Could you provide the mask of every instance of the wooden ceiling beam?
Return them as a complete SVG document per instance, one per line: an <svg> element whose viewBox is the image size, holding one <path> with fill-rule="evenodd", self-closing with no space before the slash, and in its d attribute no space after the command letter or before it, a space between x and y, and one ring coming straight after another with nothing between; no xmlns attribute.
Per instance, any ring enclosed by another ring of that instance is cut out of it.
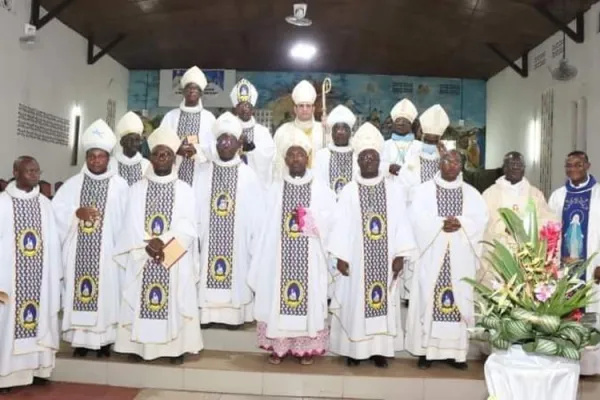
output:
<svg viewBox="0 0 600 400"><path fill-rule="evenodd" d="M576 29L575 31L570 28L567 23L562 21L549 11L546 6L541 5L537 5L533 7L545 18L554 24L572 40L577 43L583 43L585 38L584 35L584 12L581 11L577 12L575 19L576 23Z"/></svg>
<svg viewBox="0 0 600 400"><path fill-rule="evenodd" d="M87 37L88 42L88 46L87 61L88 65L92 65L96 63L100 59L114 48L118 44L125 39L126 35L124 34L120 34L96 54L94 54L94 49L95 45L94 40L94 35L92 34Z"/></svg>
<svg viewBox="0 0 600 400"><path fill-rule="evenodd" d="M527 78L529 73L528 62L528 51L522 54L521 61L521 68L515 63L507 56L495 45L490 43L486 43L487 47L500 58L507 63L508 66L516 72L523 78Z"/></svg>
<svg viewBox="0 0 600 400"><path fill-rule="evenodd" d="M65 9L76 0L64 0L53 8L49 9L46 15L40 18L40 8L41 10L40 0L32 0L31 4L30 17L30 24L35 26L37 30L41 29L49 22L55 18Z"/></svg>

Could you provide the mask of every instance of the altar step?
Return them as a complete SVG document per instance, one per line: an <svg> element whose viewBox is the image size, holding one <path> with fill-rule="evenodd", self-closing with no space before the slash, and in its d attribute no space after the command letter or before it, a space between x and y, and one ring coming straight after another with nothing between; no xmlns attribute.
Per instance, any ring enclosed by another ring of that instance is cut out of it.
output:
<svg viewBox="0 0 600 400"><path fill-rule="evenodd" d="M417 368L415 360L401 359L391 360L388 369L378 369L368 362L352 368L346 366L341 357L324 357L316 359L315 364L308 366L300 365L296 359L285 359L281 365L275 366L268 363L266 354L246 353L206 350L195 356L187 356L184 365L174 366L163 360L141 363L130 362L126 356L115 354L109 359L97 359L93 353L85 359L72 358L70 350L66 349L59 352L52 379L56 381L140 388L181 391L273 396L285 396L309 398L331 398L392 400L485 400L487 396L483 372L482 361L470 361L468 371L458 371L443 363L435 364L430 370L422 371Z"/></svg>
<svg viewBox="0 0 600 400"><path fill-rule="evenodd" d="M256 353L264 354L264 351L257 347L257 343L256 328L255 324L245 324L244 326L235 331L227 330L226 328L217 326L202 330L204 344L206 350L225 351L235 352ZM469 352L467 356L469 360L478 360L482 359L481 347L481 343L475 342L471 342ZM414 359L414 356L405 351L395 353L396 358L409 359ZM335 356L328 352L327 356Z"/></svg>

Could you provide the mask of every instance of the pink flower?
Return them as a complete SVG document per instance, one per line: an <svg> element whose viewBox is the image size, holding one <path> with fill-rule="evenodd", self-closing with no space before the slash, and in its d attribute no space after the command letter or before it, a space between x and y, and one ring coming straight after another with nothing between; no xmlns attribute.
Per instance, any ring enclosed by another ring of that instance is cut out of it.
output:
<svg viewBox="0 0 600 400"><path fill-rule="evenodd" d="M551 262L548 264L547 264L545 268L548 273L555 279L559 279L559 269L556 264L557 263Z"/></svg>
<svg viewBox="0 0 600 400"><path fill-rule="evenodd" d="M299 229L304 235L318 237L319 233L316 223L312 214L310 210L301 206L298 206L296 213L298 220Z"/></svg>
<svg viewBox="0 0 600 400"><path fill-rule="evenodd" d="M537 284L534 290L537 301L544 302L546 301L551 297L555 290L555 286L543 283L538 283L540 284Z"/></svg>
<svg viewBox="0 0 600 400"><path fill-rule="evenodd" d="M540 232L540 238L547 241L547 259L552 259L556 256L558 249L559 242L561 237L561 223L557 222L547 222L542 228Z"/></svg>
<svg viewBox="0 0 600 400"><path fill-rule="evenodd" d="M579 308L578 310L574 310L568 317L568 319L579 322L584 315Z"/></svg>

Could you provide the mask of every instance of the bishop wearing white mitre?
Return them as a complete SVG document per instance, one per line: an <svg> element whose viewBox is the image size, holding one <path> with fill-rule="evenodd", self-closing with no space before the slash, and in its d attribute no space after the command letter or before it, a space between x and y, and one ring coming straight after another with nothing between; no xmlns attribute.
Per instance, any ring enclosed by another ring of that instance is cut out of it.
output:
<svg viewBox="0 0 600 400"><path fill-rule="evenodd" d="M197 179L203 183L196 185L199 211L200 268L199 303L202 324L219 323L227 325L230 329L234 329L245 323L253 321L253 294L247 283L247 276L258 233L263 222L264 206L262 185L252 168L241 161L238 152L241 144L238 139L242 136L242 126L239 119L227 111L218 118L214 129L217 156L212 162L203 164L200 168Z"/></svg>
<svg viewBox="0 0 600 400"><path fill-rule="evenodd" d="M212 129L216 120L213 114L204 108L201 97L208 84L206 77L198 67L194 66L185 72L180 81L184 99L178 108L170 111L164 116L161 122L161 127L168 127L176 133L182 141L177 153L178 178L190 185L194 184L194 176L200 164L212 159L213 155L214 137L212 133Z"/></svg>
<svg viewBox="0 0 600 400"><path fill-rule="evenodd" d="M292 93L292 98L294 105L295 120L284 124L275 132L274 138L277 149L277 153L274 164L274 179L281 179L285 174L285 155L279 149L286 141L285 134L290 132L289 126L292 125L304 132L311 145L311 149L308 161L308 168L312 168L314 155L318 150L326 146L326 139L324 135L322 124L314 120L315 102L317 97L317 93L314 87L310 82L303 80L296 85Z"/></svg>
<svg viewBox="0 0 600 400"><path fill-rule="evenodd" d="M175 165L175 154L182 141L169 127L160 127L149 136L148 141L151 153L150 160L152 167L143 179L131 187L122 231L118 243L115 259L125 271L120 319L114 351L138 355L134 359L152 360L161 357L170 357L172 363L181 364L185 353L198 353L203 347L197 301L197 285L199 281L197 234L197 211L194 191L189 185L178 179ZM166 263L168 257L172 262Z"/></svg>
<svg viewBox="0 0 600 400"><path fill-rule="evenodd" d="M119 175L125 179L130 186L142 179L143 176L150 166L150 162L142 156L141 152L142 142L142 137L144 130L144 125L142 120L136 113L129 111L118 121L115 134L120 138L119 141L120 146L116 146L114 153L114 159Z"/></svg>
<svg viewBox="0 0 600 400"><path fill-rule="evenodd" d="M272 181L273 163L276 149L273 138L268 128L256 122L254 115L254 108L258 99L258 92L252 83L244 79L242 79L235 85L230 94L231 101L238 119L240 120L242 128L241 143L241 158L257 175L265 191Z"/></svg>

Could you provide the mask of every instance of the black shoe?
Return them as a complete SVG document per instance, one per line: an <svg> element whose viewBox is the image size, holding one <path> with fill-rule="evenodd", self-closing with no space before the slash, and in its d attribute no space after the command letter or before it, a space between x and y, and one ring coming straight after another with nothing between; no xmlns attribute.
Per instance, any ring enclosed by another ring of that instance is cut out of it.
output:
<svg viewBox="0 0 600 400"><path fill-rule="evenodd" d="M423 370L431 368L432 362L433 361L427 360L425 356L420 356L418 362L418 368Z"/></svg>
<svg viewBox="0 0 600 400"><path fill-rule="evenodd" d="M236 331L240 329L243 325L243 324L239 325L225 325L226 329L230 331Z"/></svg>
<svg viewBox="0 0 600 400"><path fill-rule="evenodd" d="M102 346L97 352L97 358L101 358L104 357L109 358L111 355L111 350L110 346L112 345L104 345L106 346Z"/></svg>
<svg viewBox="0 0 600 400"><path fill-rule="evenodd" d="M178 357L171 357L170 360L170 364L175 365L182 365L184 362L184 355L182 355Z"/></svg>
<svg viewBox="0 0 600 400"><path fill-rule="evenodd" d="M355 359L348 357L346 359L346 365L349 367L354 367L359 365L360 364L360 360Z"/></svg>
<svg viewBox="0 0 600 400"><path fill-rule="evenodd" d="M87 348L83 348L79 347L74 349L73 357L79 357L83 358L87 356L89 350Z"/></svg>
<svg viewBox="0 0 600 400"><path fill-rule="evenodd" d="M468 368L468 364L465 362L457 362L454 360L449 360L448 362L450 366L451 366L456 369L461 370L467 370Z"/></svg>
<svg viewBox="0 0 600 400"><path fill-rule="evenodd" d="M214 325L213 323L209 323L207 324L201 324L201 328L202 330L207 329L209 329L213 327Z"/></svg>
<svg viewBox="0 0 600 400"><path fill-rule="evenodd" d="M386 358L382 356L372 356L371 359L376 367L379 368L387 368L388 366L388 362Z"/></svg>
<svg viewBox="0 0 600 400"><path fill-rule="evenodd" d="M7 395L11 393L12 389L13 388L0 388L0 395Z"/></svg>
<svg viewBox="0 0 600 400"><path fill-rule="evenodd" d="M50 381L47 379L42 378L38 377L34 377L33 380L32 384L36 386L45 386L50 384Z"/></svg>

